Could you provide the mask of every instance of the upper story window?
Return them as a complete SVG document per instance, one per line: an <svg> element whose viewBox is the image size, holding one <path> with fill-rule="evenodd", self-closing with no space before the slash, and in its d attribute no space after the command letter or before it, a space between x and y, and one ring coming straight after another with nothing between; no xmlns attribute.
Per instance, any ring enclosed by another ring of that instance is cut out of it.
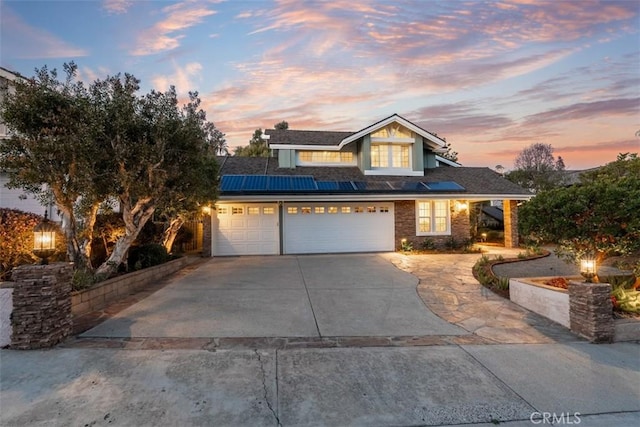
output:
<svg viewBox="0 0 640 427"><path fill-rule="evenodd" d="M406 169L410 168L410 146L405 144L371 144L371 168L399 168Z"/></svg>
<svg viewBox="0 0 640 427"><path fill-rule="evenodd" d="M346 165L351 165L355 164L354 154L353 152L331 151L298 151L297 153L298 165L321 164Z"/></svg>

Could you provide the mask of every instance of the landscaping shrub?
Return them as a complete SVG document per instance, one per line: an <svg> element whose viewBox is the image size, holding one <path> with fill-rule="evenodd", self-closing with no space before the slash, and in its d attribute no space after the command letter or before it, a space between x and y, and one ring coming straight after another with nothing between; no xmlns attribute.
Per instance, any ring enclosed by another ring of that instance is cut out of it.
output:
<svg viewBox="0 0 640 427"><path fill-rule="evenodd" d="M433 239L426 237L420 245L422 250L434 250L436 249L436 245Z"/></svg>
<svg viewBox="0 0 640 427"><path fill-rule="evenodd" d="M23 264L34 264L40 260L32 253L33 245L33 229L44 217L35 214L12 209L0 208L0 280L9 280L11 271L13 268ZM66 252L64 238L59 231L56 235L56 242L57 254L63 259Z"/></svg>
<svg viewBox="0 0 640 427"><path fill-rule="evenodd" d="M134 247L129 250L128 265L130 270L138 270L161 264L169 260L169 256L164 246L156 243L152 243Z"/></svg>

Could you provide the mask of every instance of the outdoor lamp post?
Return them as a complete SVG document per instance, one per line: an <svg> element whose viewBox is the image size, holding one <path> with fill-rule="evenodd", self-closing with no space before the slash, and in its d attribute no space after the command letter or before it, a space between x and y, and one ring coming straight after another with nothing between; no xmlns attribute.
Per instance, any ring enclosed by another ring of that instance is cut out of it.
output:
<svg viewBox="0 0 640 427"><path fill-rule="evenodd" d="M587 283L592 283L592 279L596 274L596 262L595 258L589 257L585 257L580 260L580 274L585 278Z"/></svg>
<svg viewBox="0 0 640 427"><path fill-rule="evenodd" d="M44 218L33 230L34 236L34 244L33 253L37 256L42 259L41 264L44 265L48 264L48 258L52 256L55 252L55 241L56 229L53 223L48 219L46 210Z"/></svg>

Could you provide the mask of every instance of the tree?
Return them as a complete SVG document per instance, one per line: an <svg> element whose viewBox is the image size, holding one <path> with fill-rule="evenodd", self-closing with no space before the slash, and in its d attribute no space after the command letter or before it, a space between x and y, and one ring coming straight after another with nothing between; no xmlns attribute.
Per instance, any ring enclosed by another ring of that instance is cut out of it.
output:
<svg viewBox="0 0 640 427"><path fill-rule="evenodd" d="M522 150L517 156L514 163L514 170L505 175L507 179L522 186L536 193L558 187L562 185L564 181L564 174L565 166L561 156L554 160L553 153L554 150L550 144L536 143Z"/></svg>
<svg viewBox="0 0 640 427"><path fill-rule="evenodd" d="M62 229L66 239L68 256L78 267L90 266L90 255L93 227L100 203L108 197L110 177L105 172L107 158L95 143L95 137L100 131L101 124L92 97L82 82L76 81L77 66L73 63L64 64L65 79L60 81L56 70L48 70L46 66L36 70L36 75L31 79L14 81L14 91L3 87L4 101L0 115L13 135L10 139L0 140L0 167L8 171L10 187L23 189L44 201L52 198L63 217Z"/></svg>
<svg viewBox="0 0 640 427"><path fill-rule="evenodd" d="M570 261L574 261L585 255L596 255L599 260L612 254L627 254L640 250L640 170L640 159L636 154L627 154L619 155L617 160L595 171L583 174L580 179L580 183L571 187L554 189L542 192L521 207L519 215L519 227L522 234L530 237L559 243L558 255Z"/></svg>
<svg viewBox="0 0 640 427"><path fill-rule="evenodd" d="M289 126L288 122L284 121L280 121L282 122L277 123L274 125L274 129L279 130L286 130L290 127Z"/></svg>
<svg viewBox="0 0 640 427"><path fill-rule="evenodd" d="M126 233L118 239L108 259L96 270L96 274L108 276L114 273L123 261L129 248L157 208L163 208L169 217L180 217L183 211L192 207L199 201L212 200L215 196L216 163L214 146L208 136L214 135L203 111L199 109L200 101L196 93L190 93L190 103L179 109L175 87L166 92L153 91L141 97L136 96L140 82L130 74L116 75L94 85L96 99L102 99L105 123L102 146L110 154L114 192L119 198Z"/></svg>
<svg viewBox="0 0 640 427"><path fill-rule="evenodd" d="M451 144L445 141L445 146L443 147L447 150L445 153L439 154L444 158L450 160L454 162L458 162L458 152L452 150Z"/></svg>
<svg viewBox="0 0 640 427"><path fill-rule="evenodd" d="M234 151L234 156L249 157L269 157L271 153L266 140L262 138L263 133L261 128L255 130L253 135L250 141L248 146L240 147L236 147Z"/></svg>

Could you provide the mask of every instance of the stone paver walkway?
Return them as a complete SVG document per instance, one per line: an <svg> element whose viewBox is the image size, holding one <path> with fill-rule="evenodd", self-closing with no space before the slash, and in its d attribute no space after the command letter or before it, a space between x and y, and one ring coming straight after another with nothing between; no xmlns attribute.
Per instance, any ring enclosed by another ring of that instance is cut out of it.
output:
<svg viewBox="0 0 640 427"><path fill-rule="evenodd" d="M543 317L524 309L508 300L498 296L478 283L472 274L472 268L481 254L472 254L450 255L446 254L408 255L397 253L390 253L385 255L394 265L417 276L420 281L417 292L427 307L443 319L458 326L491 343L509 344L524 343L544 343L580 341L582 340L565 328ZM488 248L484 255L490 256L501 255L507 258L516 257L520 250L497 248ZM511 265L526 264L528 260Z"/></svg>

